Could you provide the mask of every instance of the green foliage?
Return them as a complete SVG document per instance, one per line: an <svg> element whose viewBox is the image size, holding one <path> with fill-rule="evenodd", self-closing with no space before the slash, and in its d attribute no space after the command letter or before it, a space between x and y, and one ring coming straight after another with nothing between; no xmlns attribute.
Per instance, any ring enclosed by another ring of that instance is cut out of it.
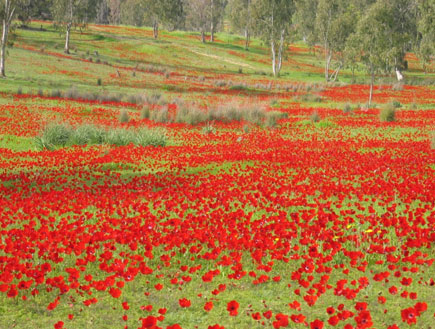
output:
<svg viewBox="0 0 435 329"><path fill-rule="evenodd" d="M277 126L279 120L282 119L286 118L288 117L287 113L282 112L278 111L269 111L271 112L267 112L266 115L265 121L264 123L266 127L272 128Z"/></svg>
<svg viewBox="0 0 435 329"><path fill-rule="evenodd" d="M74 130L70 138L69 143L72 145L82 145L101 144L105 142L106 131L93 125L81 125Z"/></svg>
<svg viewBox="0 0 435 329"><path fill-rule="evenodd" d="M167 143L167 138L165 134L160 130L154 129L142 128L138 130L137 129L135 139L132 144L143 146L147 146L149 145L157 147L158 146L165 146Z"/></svg>
<svg viewBox="0 0 435 329"><path fill-rule="evenodd" d="M387 103L389 104L384 105L380 112L379 117L380 117L380 121L385 122L393 122L397 119L395 119L396 109L392 103Z"/></svg>
<svg viewBox="0 0 435 329"><path fill-rule="evenodd" d="M391 104L394 108L398 108L402 107L402 104L399 102L401 101L399 101L395 99L395 100L392 101Z"/></svg>
<svg viewBox="0 0 435 329"><path fill-rule="evenodd" d="M207 121L208 119L207 113L198 108L194 106L186 107L188 106L184 106L180 108L179 108L176 114L175 118L175 122L180 123L185 123L191 125L196 125L203 122Z"/></svg>

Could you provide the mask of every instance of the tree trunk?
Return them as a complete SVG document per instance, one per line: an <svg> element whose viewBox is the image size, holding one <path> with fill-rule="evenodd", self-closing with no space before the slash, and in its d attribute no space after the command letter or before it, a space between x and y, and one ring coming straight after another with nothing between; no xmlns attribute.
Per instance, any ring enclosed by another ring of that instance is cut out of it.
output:
<svg viewBox="0 0 435 329"><path fill-rule="evenodd" d="M245 30L245 50L248 50L249 49L250 37L249 29L247 27Z"/></svg>
<svg viewBox="0 0 435 329"><path fill-rule="evenodd" d="M15 7L11 8L11 4L9 0L5 0L4 13L2 31L1 47L0 54L0 73L1 77L5 77L5 64L6 48L9 29L15 10Z"/></svg>
<svg viewBox="0 0 435 329"><path fill-rule="evenodd" d="M201 39L202 43L205 43L206 42L205 37L205 33L203 29L201 31Z"/></svg>
<svg viewBox="0 0 435 329"><path fill-rule="evenodd" d="M370 90L368 106L369 108L371 105L371 104L373 96L374 77L374 73L373 64L371 67L371 75Z"/></svg>
<svg viewBox="0 0 435 329"><path fill-rule="evenodd" d="M68 23L66 29L66 36L64 52L67 54L71 53L69 51L70 34L71 29L72 25L72 23Z"/></svg>
<svg viewBox="0 0 435 329"><path fill-rule="evenodd" d="M330 78L329 73L330 65L332 58L332 54L330 50L325 51L325 77L326 81L329 81Z"/></svg>
<svg viewBox="0 0 435 329"><path fill-rule="evenodd" d="M273 39L271 41L272 62L272 66L273 74L276 78L277 73L276 72L276 58L275 43Z"/></svg>
<svg viewBox="0 0 435 329"><path fill-rule="evenodd" d="M211 20L210 29L211 33L210 38L210 42L214 42L214 24L214 0L211 0Z"/></svg>
<svg viewBox="0 0 435 329"><path fill-rule="evenodd" d="M280 40L280 44L278 54L278 64L277 75L279 76L281 70L282 64L282 58L284 47L284 42L285 30L282 30L281 33Z"/></svg>
<svg viewBox="0 0 435 329"><path fill-rule="evenodd" d="M156 40L158 37L158 22L156 21L154 22L153 23L153 36Z"/></svg>
<svg viewBox="0 0 435 329"><path fill-rule="evenodd" d="M0 63L0 73L2 77L5 77L5 62L6 48L8 29L8 25L5 19L3 21L3 30L1 42L1 51L0 58L1 56Z"/></svg>

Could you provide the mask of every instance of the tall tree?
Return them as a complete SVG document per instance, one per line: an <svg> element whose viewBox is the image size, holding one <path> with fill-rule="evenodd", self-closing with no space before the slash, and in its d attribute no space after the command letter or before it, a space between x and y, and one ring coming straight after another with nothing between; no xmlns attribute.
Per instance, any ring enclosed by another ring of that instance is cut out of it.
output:
<svg viewBox="0 0 435 329"><path fill-rule="evenodd" d="M179 26L184 18L183 0L161 0L157 1L153 0L143 0L145 17L145 22L152 25L153 29L153 34L154 38L158 38L159 26L161 24L168 26L170 28L174 28Z"/></svg>
<svg viewBox="0 0 435 329"><path fill-rule="evenodd" d="M274 77L279 76L282 66L283 55L287 47L287 43L290 36L290 32L292 25L292 18L294 11L294 5L292 0L253 0L253 24L256 34L266 43L270 44L272 59L272 69Z"/></svg>
<svg viewBox="0 0 435 329"><path fill-rule="evenodd" d="M301 38L312 48L315 44L316 40L315 31L316 13L318 5L319 0L295 0L295 11L294 20L297 26L297 30L299 33Z"/></svg>
<svg viewBox="0 0 435 329"><path fill-rule="evenodd" d="M64 52L69 54L70 46L70 36L72 28L76 25L80 23L85 23L88 16L88 9L90 4L94 5L94 3L87 0L54 0L51 8L53 16L57 24L65 27L66 34Z"/></svg>
<svg viewBox="0 0 435 329"><path fill-rule="evenodd" d="M17 7L19 4L17 0L5 0L1 3L0 12L2 19L2 35L1 39L0 62L0 73L1 77L5 77L5 64L6 48L8 41L8 37L11 26L12 20L17 10Z"/></svg>
<svg viewBox="0 0 435 329"><path fill-rule="evenodd" d="M218 25L221 23L227 2L226 0L209 0L210 10L209 18L210 20L210 42L214 42L214 35L218 28Z"/></svg>
<svg viewBox="0 0 435 329"><path fill-rule="evenodd" d="M417 26L418 34L417 53L423 64L423 68L426 72L427 64L434 60L435 52L435 2L431 0L418 0L418 7Z"/></svg>
<svg viewBox="0 0 435 329"><path fill-rule="evenodd" d="M389 65L398 55L399 50L397 46L400 42L400 38L394 33L395 27L395 16L393 4L388 0L380 0L368 8L367 13L359 20L355 33L348 39L348 46L351 47L360 54L360 59L365 65L367 70L370 75L370 90L368 104L370 106L372 101L373 93L373 88L375 80L375 74L382 71L386 71L392 69Z"/></svg>
<svg viewBox="0 0 435 329"><path fill-rule="evenodd" d="M354 10L348 10L349 4L347 0L319 0L316 13L314 34L317 40L320 41L324 48L325 60L325 77L326 81L335 80L343 64L342 56L337 62L337 67L332 75L329 74L331 65L334 55L341 54L343 52L346 40L353 31L354 23Z"/></svg>
<svg viewBox="0 0 435 329"><path fill-rule="evenodd" d="M250 42L252 25L252 0L230 0L228 6L229 10L229 18L231 25L232 30L238 32L242 32L245 37L245 49L248 50Z"/></svg>
<svg viewBox="0 0 435 329"><path fill-rule="evenodd" d="M186 0L186 23L188 28L198 31L200 31L201 35L201 41L205 44L205 35L209 28L210 16L210 0Z"/></svg>

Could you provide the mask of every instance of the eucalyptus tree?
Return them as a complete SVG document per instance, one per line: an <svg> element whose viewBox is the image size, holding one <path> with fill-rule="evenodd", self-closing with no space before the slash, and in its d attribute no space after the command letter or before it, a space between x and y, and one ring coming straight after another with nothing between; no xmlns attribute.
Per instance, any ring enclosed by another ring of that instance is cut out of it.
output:
<svg viewBox="0 0 435 329"><path fill-rule="evenodd" d="M366 14L362 16L357 25L356 30L349 38L348 45L354 52L359 54L360 61L365 65L366 69L370 76L370 89L368 105L371 105L373 94L373 88L375 80L375 73L384 72L391 70L391 63L399 56L401 51L400 47L401 37L398 33L395 33L395 13L393 4L388 0L379 0L368 8Z"/></svg>
<svg viewBox="0 0 435 329"><path fill-rule="evenodd" d="M349 6L349 1L345 0L319 0L316 12L316 16L314 24L314 35L316 40L318 40L323 47L325 56L325 80L328 81L336 79L340 70L344 64L342 56L347 38L353 31L355 23L354 20L355 15L353 10ZM331 62L336 59L337 65L333 73L330 76Z"/></svg>
<svg viewBox="0 0 435 329"><path fill-rule="evenodd" d="M5 65L6 49L8 42L8 38L11 27L12 21L19 8L20 4L21 4L19 0L2 0L0 7L0 14L2 21L2 35L0 43L0 73L1 77L6 77L5 70Z"/></svg>
<svg viewBox="0 0 435 329"><path fill-rule="evenodd" d="M228 15L230 22L232 30L238 32L242 32L245 37L245 49L248 50L252 31L252 0L230 0L228 4Z"/></svg>
<svg viewBox="0 0 435 329"><path fill-rule="evenodd" d="M265 43L269 43L270 45L272 61L272 69L274 77L279 76L282 67L282 63L284 54L287 48L290 35L292 28L292 20L294 12L294 4L292 0L253 0L252 7L252 21L255 34L261 38Z"/></svg>
<svg viewBox="0 0 435 329"><path fill-rule="evenodd" d="M181 25L184 18L184 8L182 0L143 0L143 5L145 18L145 22L153 26L153 34L154 38L158 39L159 25L162 24L167 26L170 28L175 28Z"/></svg>
<svg viewBox="0 0 435 329"><path fill-rule="evenodd" d="M93 8L95 9L95 5L94 1L86 0L53 0L51 11L54 19L57 25L64 27L66 35L65 40L64 52L68 54L70 53L70 39L72 28L77 25L81 23L86 23L90 19L89 10Z"/></svg>

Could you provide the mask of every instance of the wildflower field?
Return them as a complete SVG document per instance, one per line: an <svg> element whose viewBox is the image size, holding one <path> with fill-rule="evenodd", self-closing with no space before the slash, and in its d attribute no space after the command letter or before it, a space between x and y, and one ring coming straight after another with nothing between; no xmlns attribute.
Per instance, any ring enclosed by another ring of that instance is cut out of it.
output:
<svg viewBox="0 0 435 329"><path fill-rule="evenodd" d="M151 29L94 25L74 34L72 54L62 54L62 39L49 22L32 22L31 29L20 31L8 58L8 79L0 80L0 328L308 328L312 329L333 328L435 328L435 101L434 74L423 74L415 57L409 55L408 83L396 87L387 78L375 88L373 107L363 108L369 92L363 71L359 71L352 85L350 72L343 72L341 84L322 84L322 64L316 54L301 44L291 45L281 79L270 78L268 49L255 41L250 51L243 50L243 40L229 34L219 33L215 44L201 45L195 33L163 32L160 40L153 40ZM75 129L85 126L102 128L106 133L147 129L164 137L158 145L107 142L55 145L44 138L44 130L55 124ZM394 120L380 120L382 108L395 105ZM261 108L253 120L250 113Z"/></svg>

